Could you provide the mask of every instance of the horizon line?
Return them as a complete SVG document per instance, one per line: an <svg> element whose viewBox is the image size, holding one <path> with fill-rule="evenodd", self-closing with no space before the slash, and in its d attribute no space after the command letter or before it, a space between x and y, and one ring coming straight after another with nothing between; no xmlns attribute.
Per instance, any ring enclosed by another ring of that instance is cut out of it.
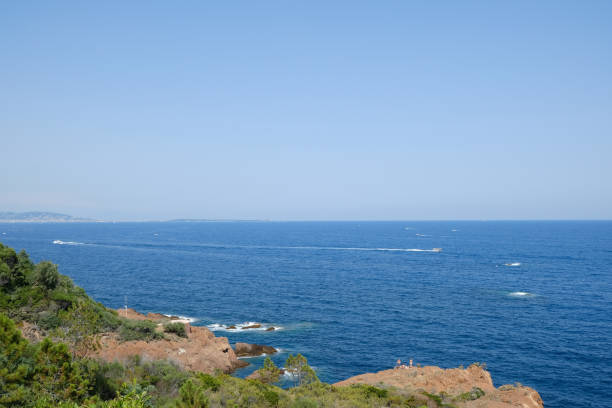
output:
<svg viewBox="0 0 612 408"><path fill-rule="evenodd" d="M260 223L271 222L345 222L533 222L588 221L612 221L612 218L552 218L548 219L542 218L497 218L485 219L477 218L455 219L349 219L256 219L234 218L173 218L171 219L124 219L120 220L106 219L100 219L54 220L4 220L0 219L0 224L27 223L60 223L64 224L69 223L148 223L179 222L183 223L246 222L256 222Z"/></svg>

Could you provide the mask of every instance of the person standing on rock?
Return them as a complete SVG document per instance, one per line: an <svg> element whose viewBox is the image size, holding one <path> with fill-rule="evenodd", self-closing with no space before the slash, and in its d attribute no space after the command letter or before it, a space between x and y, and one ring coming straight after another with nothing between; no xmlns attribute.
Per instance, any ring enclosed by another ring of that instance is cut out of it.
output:
<svg viewBox="0 0 612 408"><path fill-rule="evenodd" d="M401 361L399 358L396 363L396 367L394 368L398 369L401 368Z"/></svg>

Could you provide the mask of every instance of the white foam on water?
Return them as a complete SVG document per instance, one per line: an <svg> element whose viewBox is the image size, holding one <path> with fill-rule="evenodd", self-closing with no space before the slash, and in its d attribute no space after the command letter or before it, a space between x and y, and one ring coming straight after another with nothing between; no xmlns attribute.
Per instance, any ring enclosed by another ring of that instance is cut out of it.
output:
<svg viewBox="0 0 612 408"><path fill-rule="evenodd" d="M67 241L55 240L54 239L53 244L60 245L86 245L86 244L79 242Z"/></svg>
<svg viewBox="0 0 612 408"><path fill-rule="evenodd" d="M316 250L325 250L348 251L380 251L403 252L440 252L437 248L431 249L407 248L396 248L374 247L319 247L297 246L292 247L273 247L276 249L293 249Z"/></svg>
<svg viewBox="0 0 612 408"><path fill-rule="evenodd" d="M254 322L250 321L236 324L228 324L230 325L215 323L207 325L207 328L212 331L240 332L261 331L265 332L272 327L275 329L269 331L276 331L284 329L282 326L273 326L258 322ZM260 325L260 327L252 328L246 328L255 325Z"/></svg>
<svg viewBox="0 0 612 408"><path fill-rule="evenodd" d="M451 232L457 232L460 230L456 229L452 229Z"/></svg>
<svg viewBox="0 0 612 408"><path fill-rule="evenodd" d="M282 367L283 372L282 376L286 378L287 379L294 379L296 375L297 374L293 371L295 370L290 370L284 367Z"/></svg>
<svg viewBox="0 0 612 408"><path fill-rule="evenodd" d="M231 249L263 249L286 250L301 250L324 251L352 251L407 252L441 252L441 248L426 249L414 248L397 248L375 247L334 247L304 246L274 246L252 245L228 245L206 244L199 244L198 247L208 248ZM80 245L99 246L136 249L140 250L148 248L134 248L129 245L119 244L97 244L68 241L54 240L52 244L65 245Z"/></svg>
<svg viewBox="0 0 612 408"><path fill-rule="evenodd" d="M516 267L521 265L521 263L519 262L515 262L513 263L507 263L503 265L505 266L512 267Z"/></svg>
<svg viewBox="0 0 612 408"><path fill-rule="evenodd" d="M193 323L199 320L198 318L186 316L176 315L172 314L169 314L161 313L165 316L170 318L173 317L177 317L178 319L173 320L175 321L179 321L184 322Z"/></svg>
<svg viewBox="0 0 612 408"><path fill-rule="evenodd" d="M421 237L427 237L431 235L417 233L414 235Z"/></svg>
<svg viewBox="0 0 612 408"><path fill-rule="evenodd" d="M527 292L520 291L516 291L508 294L508 296L515 297L531 297L535 296L534 294Z"/></svg>
<svg viewBox="0 0 612 408"><path fill-rule="evenodd" d="M319 249L339 250L360 251L379 251L402 252L439 252L442 250L439 248L428 249L410 248L362 248L356 247L352 248L346 247L348 248L340 247L323 247Z"/></svg>
<svg viewBox="0 0 612 408"><path fill-rule="evenodd" d="M278 354L278 352L276 353L270 354L264 353L254 356L237 356L238 359L254 359L259 358L266 357L270 355Z"/></svg>
<svg viewBox="0 0 612 408"><path fill-rule="evenodd" d="M184 320L186 320L192 323L197 321L200 320L194 317L182 316L178 315L179 319Z"/></svg>
<svg viewBox="0 0 612 408"><path fill-rule="evenodd" d="M281 368L283 371L283 372L282 376L287 379L293 379L295 378L297 374L295 371L296 370L290 370L285 367L281 367ZM318 371L318 368L314 366L311 366L311 367L315 372Z"/></svg>

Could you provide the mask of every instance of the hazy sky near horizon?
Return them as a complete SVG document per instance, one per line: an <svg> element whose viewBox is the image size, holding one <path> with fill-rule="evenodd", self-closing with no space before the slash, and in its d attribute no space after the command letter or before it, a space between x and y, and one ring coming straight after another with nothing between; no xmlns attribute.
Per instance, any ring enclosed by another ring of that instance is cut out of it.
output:
<svg viewBox="0 0 612 408"><path fill-rule="evenodd" d="M612 218L612 1L370 1L265 1L205 2L119 1L87 2L9 1L0 3L0 211L45 210L103 219L248 218L284 220L333 219L542 219Z"/></svg>

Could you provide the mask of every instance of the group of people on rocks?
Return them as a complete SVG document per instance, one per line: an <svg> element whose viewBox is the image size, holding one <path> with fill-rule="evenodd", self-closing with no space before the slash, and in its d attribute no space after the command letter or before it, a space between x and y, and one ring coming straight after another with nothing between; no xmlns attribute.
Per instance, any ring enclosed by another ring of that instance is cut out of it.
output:
<svg viewBox="0 0 612 408"><path fill-rule="evenodd" d="M411 358L409 361L409 365L403 364L399 358L396 363L395 369L404 369L413 368L413 361Z"/></svg>

